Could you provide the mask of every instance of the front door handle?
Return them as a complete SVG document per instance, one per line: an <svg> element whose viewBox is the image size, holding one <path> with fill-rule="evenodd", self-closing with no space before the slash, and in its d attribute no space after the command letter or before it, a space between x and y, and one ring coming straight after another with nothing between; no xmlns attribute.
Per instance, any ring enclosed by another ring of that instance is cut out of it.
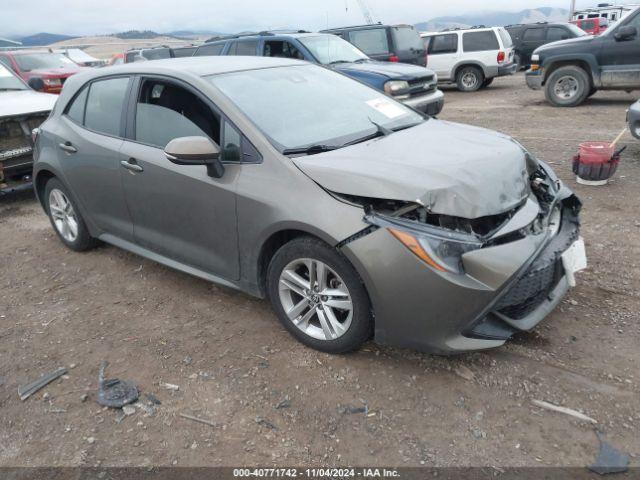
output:
<svg viewBox="0 0 640 480"><path fill-rule="evenodd" d="M68 142L61 143L59 144L59 148L64 151L68 153L75 153L77 152L77 148L72 145L71 142L67 141Z"/></svg>
<svg viewBox="0 0 640 480"><path fill-rule="evenodd" d="M131 158L128 160L123 160L120 162L121 164L124 168L134 172L143 172L143 168L139 165L137 163L135 158Z"/></svg>

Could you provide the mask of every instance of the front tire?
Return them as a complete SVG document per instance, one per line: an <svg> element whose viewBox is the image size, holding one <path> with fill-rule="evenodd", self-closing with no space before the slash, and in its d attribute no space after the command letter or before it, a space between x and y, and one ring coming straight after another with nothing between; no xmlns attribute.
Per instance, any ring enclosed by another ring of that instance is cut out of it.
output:
<svg viewBox="0 0 640 480"><path fill-rule="evenodd" d="M480 68L472 66L468 66L460 69L456 76L457 89L462 92L474 92L481 89L485 80L483 72Z"/></svg>
<svg viewBox="0 0 640 480"><path fill-rule="evenodd" d="M277 251L270 263L267 273L267 294L278 317L287 330L302 343L312 348L329 353L342 353L355 350L371 337L373 324L369 299L366 290L353 266L337 251L319 240L309 237L300 237L286 244Z"/></svg>
<svg viewBox="0 0 640 480"><path fill-rule="evenodd" d="M62 242L70 249L78 252L88 250L97 245L97 240L90 235L86 225L77 207L65 186L57 178L52 178L46 183L44 194L44 200L47 212L52 225L56 233Z"/></svg>
<svg viewBox="0 0 640 480"><path fill-rule="evenodd" d="M588 96L592 88L589 76L582 68L575 66L565 66L557 69L550 75L546 83L545 90L545 96L548 102L557 107L574 107L580 105Z"/></svg>

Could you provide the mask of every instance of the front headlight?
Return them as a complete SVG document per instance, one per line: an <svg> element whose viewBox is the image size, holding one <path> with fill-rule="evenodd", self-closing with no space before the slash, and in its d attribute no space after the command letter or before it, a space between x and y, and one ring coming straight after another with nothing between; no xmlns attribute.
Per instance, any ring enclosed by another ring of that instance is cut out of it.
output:
<svg viewBox="0 0 640 480"><path fill-rule="evenodd" d="M453 235L440 234L435 232L431 233L421 232L420 234L399 230L394 228L388 227L389 232L415 255L432 268L440 272L446 272L458 274L464 273L462 262L462 255L468 252L481 248L482 243L457 238Z"/></svg>
<svg viewBox="0 0 640 480"><path fill-rule="evenodd" d="M540 59L539 54L534 54L532 55L531 56L531 62L534 63L538 63Z"/></svg>
<svg viewBox="0 0 640 480"><path fill-rule="evenodd" d="M389 81L385 83L384 88L385 93L394 96L401 95L405 93L409 90L409 83L406 81Z"/></svg>

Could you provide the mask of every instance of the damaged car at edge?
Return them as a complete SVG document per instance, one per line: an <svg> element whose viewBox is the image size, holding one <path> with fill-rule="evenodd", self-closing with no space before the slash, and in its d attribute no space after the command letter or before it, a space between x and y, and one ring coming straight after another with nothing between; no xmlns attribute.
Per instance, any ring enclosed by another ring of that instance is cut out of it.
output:
<svg viewBox="0 0 640 480"><path fill-rule="evenodd" d="M20 78L0 63L0 193L5 193L19 189L31 187L31 177L33 165L32 148L32 130L38 127L46 118L57 100L57 96L35 91ZM41 86L42 80L33 78L30 83L37 87Z"/></svg>
<svg viewBox="0 0 640 480"><path fill-rule="evenodd" d="M74 76L69 80L50 119L42 125L37 141L36 192L60 239L73 250L86 250L101 240L194 275L268 299L285 328L307 346L334 353L356 349L373 335L377 342L445 354L497 347L517 332L530 330L549 314L575 282L575 273L586 267L584 244L579 234L580 200L542 163L511 138L493 131L431 119L364 85L329 70L295 60L246 57L213 57L139 63Z"/></svg>

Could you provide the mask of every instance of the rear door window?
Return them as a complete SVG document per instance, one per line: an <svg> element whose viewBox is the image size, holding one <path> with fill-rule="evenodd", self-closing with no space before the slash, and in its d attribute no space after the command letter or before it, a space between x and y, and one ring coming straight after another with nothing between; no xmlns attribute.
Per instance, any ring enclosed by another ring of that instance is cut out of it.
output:
<svg viewBox="0 0 640 480"><path fill-rule="evenodd" d="M570 38L568 31L563 28L559 27L549 27L547 31L547 40L550 42L561 40Z"/></svg>
<svg viewBox="0 0 640 480"><path fill-rule="evenodd" d="M103 80L99 80L92 83L89 88L84 120L84 125L88 128L96 132L113 136L120 136L120 130L123 106L129 83L129 77L120 77Z"/></svg>
<svg viewBox="0 0 640 480"><path fill-rule="evenodd" d="M204 45L198 48L194 55L195 56L216 56L221 55L225 45L224 43L218 43L220 44Z"/></svg>
<svg viewBox="0 0 640 480"><path fill-rule="evenodd" d="M466 52L471 52L486 51L499 50L499 44L496 36L493 30L488 31L474 32L467 32L463 34L463 50Z"/></svg>
<svg viewBox="0 0 640 480"><path fill-rule="evenodd" d="M545 28L529 28L524 31L523 36L523 41L543 41L545 38Z"/></svg>
<svg viewBox="0 0 640 480"><path fill-rule="evenodd" d="M371 55L385 54L389 53L389 46L386 28L375 28L373 29L357 30L349 32L349 41L355 45L366 54Z"/></svg>
<svg viewBox="0 0 640 480"><path fill-rule="evenodd" d="M456 53L458 49L458 34L445 34L443 35L436 35L430 38L428 49L428 53L434 55L441 54Z"/></svg>
<svg viewBox="0 0 640 480"><path fill-rule="evenodd" d="M249 41L239 41L232 43L226 55L249 56L257 56L257 49L258 41L254 40Z"/></svg>

